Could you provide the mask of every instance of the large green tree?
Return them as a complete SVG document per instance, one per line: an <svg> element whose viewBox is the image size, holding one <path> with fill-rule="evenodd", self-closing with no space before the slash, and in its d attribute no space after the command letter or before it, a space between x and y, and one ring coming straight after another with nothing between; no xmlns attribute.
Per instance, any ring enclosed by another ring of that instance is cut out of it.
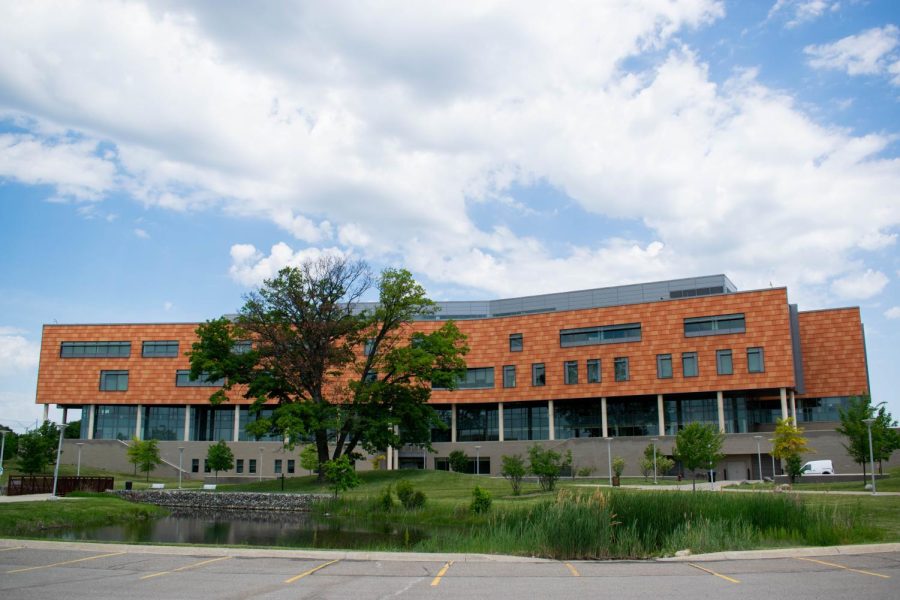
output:
<svg viewBox="0 0 900 600"><path fill-rule="evenodd" d="M132 440L127 450L127 458L130 463L134 465L136 469L146 473L146 479L149 483L149 476L151 471L163 462L160 453L158 441L154 439L146 440L141 440L135 437Z"/></svg>
<svg viewBox="0 0 900 600"><path fill-rule="evenodd" d="M437 307L407 270L387 269L375 280L365 264L340 257L328 256L284 269L245 298L245 303L235 318L209 321L197 328L198 340L189 352L192 378L225 379L224 387L211 395L213 405L227 401L227 391L238 385L257 412L265 403L278 403L271 417L259 418L247 427L253 435L275 434L288 440L289 447L310 438L318 451L320 479L324 474L321 465L345 455L353 457L359 448L374 452L403 445L430 446L430 428L443 426L433 409L427 404L432 386L454 390L465 370L466 339L451 320L427 333L412 331L409 325L416 315L433 315ZM366 307L358 301L373 285L378 291L378 302ZM243 342L252 342L250 350Z"/></svg>
<svg viewBox="0 0 900 600"><path fill-rule="evenodd" d="M784 460L792 484L800 474L800 469L802 465L802 456L813 451L808 445L808 441L803 435L803 429L794 424L793 418L789 417L785 419L778 418L776 422L775 435L773 439L773 447L772 456L779 460Z"/></svg>
<svg viewBox="0 0 900 600"><path fill-rule="evenodd" d="M874 459L880 462L888 460L893 452L900 449L900 436L895 429L896 423L883 402L873 406L870 395L861 395L850 398L847 406L839 408L840 426L835 429L846 438L846 443L843 444L848 453L855 462L861 465L863 472L863 481L865 482L870 456L868 430L864 420L871 418L876 419L872 424L872 452Z"/></svg>
<svg viewBox="0 0 900 600"><path fill-rule="evenodd" d="M712 469L725 455L721 451L724 440L724 434L720 433L717 427L711 424L706 424L695 422L686 426L678 432L673 450L674 457L681 462L684 469L691 471L699 469ZM696 479L692 477L692 490L696 490Z"/></svg>
<svg viewBox="0 0 900 600"><path fill-rule="evenodd" d="M209 445L207 453L207 466L215 472L215 479L218 480L218 472L221 470L226 471L234 468L234 454L230 448L224 440L220 440L215 444Z"/></svg>

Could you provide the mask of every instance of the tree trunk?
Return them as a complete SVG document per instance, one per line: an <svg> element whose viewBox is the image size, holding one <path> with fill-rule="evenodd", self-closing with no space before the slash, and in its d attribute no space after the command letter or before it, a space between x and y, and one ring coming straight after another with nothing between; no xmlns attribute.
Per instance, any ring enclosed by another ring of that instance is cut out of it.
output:
<svg viewBox="0 0 900 600"><path fill-rule="evenodd" d="M320 429L315 431L315 437L318 457L319 461L318 470L318 482L322 484L325 480L325 476L324 465L329 459L327 437L327 431L323 429Z"/></svg>

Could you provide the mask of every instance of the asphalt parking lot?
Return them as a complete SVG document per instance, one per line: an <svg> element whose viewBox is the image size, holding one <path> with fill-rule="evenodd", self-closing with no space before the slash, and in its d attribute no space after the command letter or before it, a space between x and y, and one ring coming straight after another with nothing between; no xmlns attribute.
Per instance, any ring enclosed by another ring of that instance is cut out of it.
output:
<svg viewBox="0 0 900 600"><path fill-rule="evenodd" d="M168 598L346 598L356 600L372 598L518 598L682 598L727 597L744 598L819 598L900 599L900 551L848 555L796 556L757 559L705 560L700 557L679 562L649 561L554 561L474 556L380 555L369 557L311 556L301 551L147 547L118 545L61 544L0 540L0 597L10 600L126 598L133 600Z"/></svg>

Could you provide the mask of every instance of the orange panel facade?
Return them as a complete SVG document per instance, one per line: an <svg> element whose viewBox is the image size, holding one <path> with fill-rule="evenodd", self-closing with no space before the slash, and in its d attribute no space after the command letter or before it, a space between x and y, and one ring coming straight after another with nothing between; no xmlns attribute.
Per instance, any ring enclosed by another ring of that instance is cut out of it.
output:
<svg viewBox="0 0 900 600"><path fill-rule="evenodd" d="M800 334L805 382L805 393L797 397L853 396L869 393L864 335L859 307L803 312L799 313Z"/></svg>

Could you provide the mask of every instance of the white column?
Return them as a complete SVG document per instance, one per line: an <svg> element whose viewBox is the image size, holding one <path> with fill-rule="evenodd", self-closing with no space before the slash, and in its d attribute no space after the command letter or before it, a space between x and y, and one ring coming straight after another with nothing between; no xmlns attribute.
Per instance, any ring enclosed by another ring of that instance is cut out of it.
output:
<svg viewBox="0 0 900 600"><path fill-rule="evenodd" d="M716 394L717 400L717 408L718 420L719 428L721 433L725 433L725 424L724 403L723 392L718 390Z"/></svg>
<svg viewBox="0 0 900 600"><path fill-rule="evenodd" d="M780 390L780 395L782 418L786 420L789 416L788 412L787 397L786 388L781 387Z"/></svg>
<svg viewBox="0 0 900 600"><path fill-rule="evenodd" d="M658 425L659 429L658 435L662 436L666 435L665 431L665 423L664 402L662 394L658 394L657 397L658 421Z"/></svg>
<svg viewBox="0 0 900 600"><path fill-rule="evenodd" d="M136 415L135 432L134 436L138 439L142 439L142 418L143 408L141 404L137 405Z"/></svg>
<svg viewBox="0 0 900 600"><path fill-rule="evenodd" d="M601 409L602 431L602 438L608 438L608 428L607 405L607 401L606 397L601 397Z"/></svg>
<svg viewBox="0 0 900 600"><path fill-rule="evenodd" d="M233 441L235 442L239 441L240 423L240 405L235 405L234 423L233 432Z"/></svg>
<svg viewBox="0 0 900 600"><path fill-rule="evenodd" d="M503 443L504 440L504 425L503 402L498 402L498 440Z"/></svg>
<svg viewBox="0 0 900 600"><path fill-rule="evenodd" d="M184 425L183 440L184 442L190 441L190 419L191 405L185 405Z"/></svg>
<svg viewBox="0 0 900 600"><path fill-rule="evenodd" d="M554 400L548 400L548 424L549 428L548 439L552 441L555 440L555 425L554 404Z"/></svg>
<svg viewBox="0 0 900 600"><path fill-rule="evenodd" d="M386 470L393 470L393 448L390 446L388 446L385 453L386 459Z"/></svg>
<svg viewBox="0 0 900 600"><path fill-rule="evenodd" d="M49 404L44 404L43 409L43 421L45 421L49 420L49 408L50 408Z"/></svg>
<svg viewBox="0 0 900 600"><path fill-rule="evenodd" d="M794 423L795 427L798 423L796 409L796 401L795 394L794 390L790 390L790 404L791 414L793 418Z"/></svg>
<svg viewBox="0 0 900 600"><path fill-rule="evenodd" d="M457 438L457 406L455 402L451 406L451 442L456 444Z"/></svg>
<svg viewBox="0 0 900 600"><path fill-rule="evenodd" d="M96 405L87 405L88 415L88 424L87 439L90 440L94 439L95 413ZM82 419L84 419L84 415L82 415Z"/></svg>

